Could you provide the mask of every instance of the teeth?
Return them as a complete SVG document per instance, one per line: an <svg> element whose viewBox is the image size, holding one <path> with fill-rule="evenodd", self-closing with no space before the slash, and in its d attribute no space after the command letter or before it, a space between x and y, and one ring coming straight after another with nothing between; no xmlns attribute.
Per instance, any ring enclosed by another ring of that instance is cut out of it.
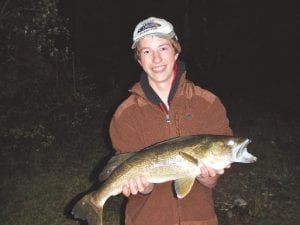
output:
<svg viewBox="0 0 300 225"><path fill-rule="evenodd" d="M154 72L160 72L164 70L164 66L158 66L160 67L156 67L152 69Z"/></svg>

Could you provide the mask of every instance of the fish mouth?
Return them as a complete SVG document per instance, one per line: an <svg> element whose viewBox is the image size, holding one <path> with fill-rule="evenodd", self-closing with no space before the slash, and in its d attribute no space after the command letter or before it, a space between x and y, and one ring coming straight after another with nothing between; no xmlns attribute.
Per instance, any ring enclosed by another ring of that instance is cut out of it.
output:
<svg viewBox="0 0 300 225"><path fill-rule="evenodd" d="M250 142L251 144L251 140L250 139L246 139L246 140L237 145L233 150L233 160L234 162L247 163L252 163L256 161L257 159L257 157L256 157L247 151L247 147Z"/></svg>

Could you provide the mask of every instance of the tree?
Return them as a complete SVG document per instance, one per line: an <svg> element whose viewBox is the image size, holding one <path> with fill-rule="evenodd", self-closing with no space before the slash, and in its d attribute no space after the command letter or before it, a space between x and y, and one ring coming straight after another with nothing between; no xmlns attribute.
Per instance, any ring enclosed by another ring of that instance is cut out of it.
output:
<svg viewBox="0 0 300 225"><path fill-rule="evenodd" d="M69 31L67 27L67 22L58 15L58 0L18 0L20 1L5 0L0 6L0 32L1 34L0 39L2 44L0 48L1 52L0 56L1 58L1 64L3 64L14 61L14 62L18 61L18 54L25 53L21 51L30 49L30 52L34 52L42 55L53 62L67 60L70 55L69 39L70 39Z"/></svg>

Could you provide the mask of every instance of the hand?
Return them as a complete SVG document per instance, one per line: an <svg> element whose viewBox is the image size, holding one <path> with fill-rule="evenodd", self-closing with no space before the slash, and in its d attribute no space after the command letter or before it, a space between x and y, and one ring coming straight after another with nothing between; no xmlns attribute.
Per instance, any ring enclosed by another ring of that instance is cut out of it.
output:
<svg viewBox="0 0 300 225"><path fill-rule="evenodd" d="M201 175L197 176L197 180L203 185L209 188L213 188L217 183L218 177L224 173L224 169L217 170L207 167L204 166L200 168L200 174ZM230 163L229 165L224 168L230 168Z"/></svg>
<svg viewBox="0 0 300 225"><path fill-rule="evenodd" d="M139 193L146 194L150 193L153 189L154 185L153 183L149 183L145 177L141 176L136 176L138 177L133 178L128 181L127 185L124 185L122 189L122 193L127 197L128 197L132 194L135 195Z"/></svg>
<svg viewBox="0 0 300 225"><path fill-rule="evenodd" d="M200 172L201 170L199 177L205 178L210 177L215 177L216 175L220 175L224 174L224 169L217 170L207 167L204 166L200 168ZM230 163L229 165L225 167L226 169L231 167Z"/></svg>

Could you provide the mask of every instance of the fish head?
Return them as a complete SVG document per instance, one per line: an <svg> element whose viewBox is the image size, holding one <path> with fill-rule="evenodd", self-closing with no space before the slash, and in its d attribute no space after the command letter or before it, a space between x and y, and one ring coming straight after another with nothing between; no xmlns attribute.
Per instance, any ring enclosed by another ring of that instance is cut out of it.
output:
<svg viewBox="0 0 300 225"><path fill-rule="evenodd" d="M216 170L223 169L229 165L234 162L247 163L251 163L256 161L256 157L251 154L247 151L247 146L250 142L249 138L245 138L226 136L218 136L216 137L212 137L212 139L209 139L205 145L205 147L202 146L202 150L203 150L200 160L205 166L216 169Z"/></svg>

